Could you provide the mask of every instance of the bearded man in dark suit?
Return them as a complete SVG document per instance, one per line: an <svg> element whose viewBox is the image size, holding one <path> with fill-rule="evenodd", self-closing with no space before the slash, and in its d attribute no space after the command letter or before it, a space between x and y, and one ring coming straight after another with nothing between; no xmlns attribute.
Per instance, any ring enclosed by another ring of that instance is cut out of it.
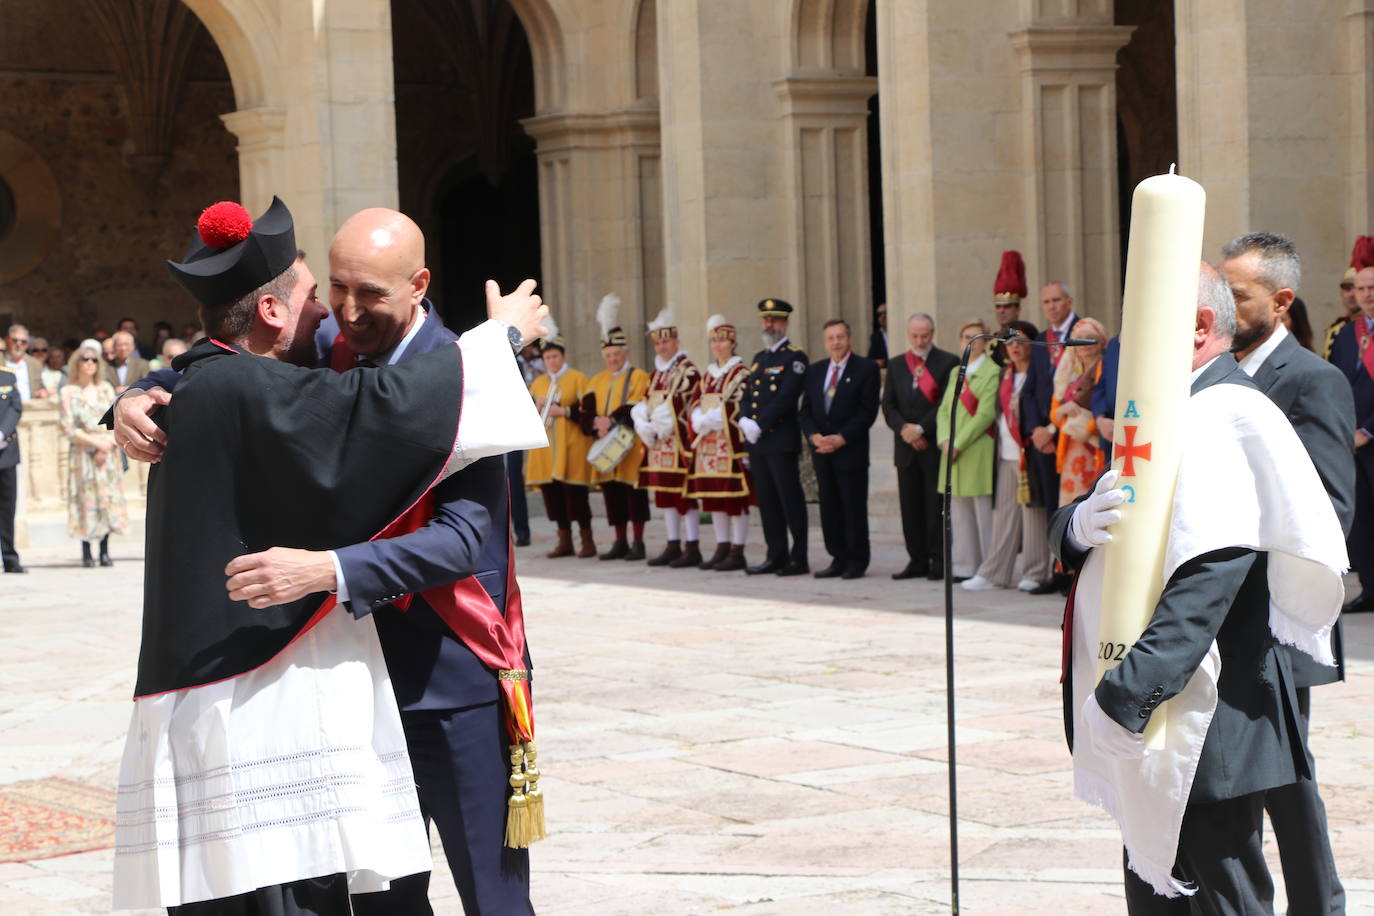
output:
<svg viewBox="0 0 1374 916"><path fill-rule="evenodd" d="M1292 241L1281 235L1259 232L1238 237L1223 247L1221 267L1236 300L1238 327L1232 350L1240 366L1289 419L1307 451L1329 495L1344 533L1348 535L1354 518L1355 465L1352 445L1355 410L1350 387L1338 369L1304 348L1287 332L1281 319L1295 297L1301 278L1301 259ZM1309 913L1344 912L1345 893L1335 870L1324 807L1315 780L1307 779L1268 791L1265 802L1280 850L1290 911ZM1310 716L1310 687L1343 680L1342 632L1338 624L1332 636L1336 667L1317 665L1311 658L1286 646L1281 647L1291 664L1304 733Z"/></svg>

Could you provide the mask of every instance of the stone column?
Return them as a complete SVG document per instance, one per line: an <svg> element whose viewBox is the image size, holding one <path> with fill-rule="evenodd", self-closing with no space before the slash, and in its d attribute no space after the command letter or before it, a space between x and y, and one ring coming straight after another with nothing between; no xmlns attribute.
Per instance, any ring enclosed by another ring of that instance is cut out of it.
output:
<svg viewBox="0 0 1374 916"><path fill-rule="evenodd" d="M577 365L594 371L599 364L599 330L593 318L601 296L613 291L623 299L618 320L630 336L632 359L644 366L647 349L641 330L664 304L658 111L647 106L612 112L538 115L521 123L537 144L545 299L549 302Z"/></svg>
<svg viewBox="0 0 1374 916"><path fill-rule="evenodd" d="M872 321L868 188L867 101L877 90L877 79L861 76L793 76L773 83L782 104L785 137L784 170L790 214L787 224L788 257L786 267L787 285L797 291L797 303L806 305L794 333L819 342L824 321L838 317L849 319L859 350L865 349Z"/></svg>
<svg viewBox="0 0 1374 916"><path fill-rule="evenodd" d="M240 183L240 200L249 211L255 215L265 210L279 187L285 172L285 138L284 134L286 111L281 108L256 108L232 112L221 116L222 121L238 140Z"/></svg>
<svg viewBox="0 0 1374 916"><path fill-rule="evenodd" d="M398 206L398 187L390 15L390 0L352 0L348 3L324 3L313 0L280 0L281 30L277 66L271 76L276 83L272 97L284 99L283 168L275 177L296 218L297 242L321 265L330 239L342 220L365 206Z"/></svg>
<svg viewBox="0 0 1374 916"><path fill-rule="evenodd" d="M783 171L778 151L787 147L773 83L785 70L782 61L786 5L718 0L664 3L658 8L659 70L666 295L695 352L701 352L701 331L708 316L717 311L748 329L757 326L755 302L770 295L786 299L800 307L798 343L808 343L801 333L812 316L788 267L792 205L781 178Z"/></svg>
<svg viewBox="0 0 1374 916"><path fill-rule="evenodd" d="M1071 18L1060 16L1047 23L1038 18L1009 36L1021 67L1023 160L1027 167L1025 182L1025 257L1032 298L1041 284L1055 280L1066 282L1075 296L1077 312L1098 318L1111 330L1116 327L1121 295L1121 279L1116 130L1115 54L1128 41L1133 28L1112 26L1109 14L1090 14Z"/></svg>
<svg viewBox="0 0 1374 916"><path fill-rule="evenodd" d="M1348 261L1353 237L1371 231L1371 107L1374 103L1370 80L1372 7L1368 0L1316 0L1299 8L1274 0L1178 0L1176 28L1179 104L1180 171L1200 182L1208 194L1203 256L1214 261L1226 240L1249 231L1273 230L1294 238L1304 260L1304 296L1314 328L1322 328L1339 309L1337 282Z"/></svg>

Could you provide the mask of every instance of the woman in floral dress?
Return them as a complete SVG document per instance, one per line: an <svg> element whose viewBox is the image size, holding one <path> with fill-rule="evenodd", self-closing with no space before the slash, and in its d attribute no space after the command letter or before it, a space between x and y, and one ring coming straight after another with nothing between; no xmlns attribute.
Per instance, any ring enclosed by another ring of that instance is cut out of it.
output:
<svg viewBox="0 0 1374 916"><path fill-rule="evenodd" d="M1101 355L1107 340L1105 329L1096 319L1086 318L1075 324L1070 333L1074 338L1099 340L1097 345L1067 348L1055 371L1050 419L1059 430L1056 459L1060 477L1059 507L1067 505L1084 493L1091 491L1104 465L1104 457L1098 446L1097 428L1091 409L1091 394L1102 372Z"/></svg>
<svg viewBox="0 0 1374 916"><path fill-rule="evenodd" d="M99 420L115 399L115 391L105 378L106 366L99 342L88 338L74 351L68 366L69 383L61 391L61 420L64 433L69 439L68 505L70 534L82 541L83 566L95 566L91 546L93 541L99 541L99 562L101 566L112 566L107 544L110 533L124 533L127 529L127 508L122 488L123 462L112 433L100 425Z"/></svg>

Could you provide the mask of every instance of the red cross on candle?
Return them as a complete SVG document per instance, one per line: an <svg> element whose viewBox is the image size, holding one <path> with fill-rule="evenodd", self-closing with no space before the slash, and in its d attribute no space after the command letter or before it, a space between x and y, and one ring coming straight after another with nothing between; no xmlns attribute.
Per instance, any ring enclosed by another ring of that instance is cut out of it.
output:
<svg viewBox="0 0 1374 916"><path fill-rule="evenodd" d="M1126 443L1114 443L1117 450L1116 455L1124 459L1124 464L1122 472L1122 477L1135 477L1135 459L1150 460L1152 447L1151 443L1136 444L1135 440L1138 426L1134 425L1124 426Z"/></svg>

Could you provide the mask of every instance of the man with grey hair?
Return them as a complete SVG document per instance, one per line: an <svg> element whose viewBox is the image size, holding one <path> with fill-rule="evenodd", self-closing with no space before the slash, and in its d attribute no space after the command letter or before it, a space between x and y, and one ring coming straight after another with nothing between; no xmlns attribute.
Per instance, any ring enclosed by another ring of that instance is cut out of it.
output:
<svg viewBox="0 0 1374 916"><path fill-rule="evenodd" d="M121 393L131 385L147 376L150 371L149 362L138 355L136 341L132 333L124 329L115 333L112 337L113 358L107 369L107 379L115 389L117 393Z"/></svg>
<svg viewBox="0 0 1374 916"><path fill-rule="evenodd" d="M1104 591L1102 546L1109 542L1126 493L1116 487L1119 471L1106 472L1092 493L1057 511L1051 522L1051 545L1066 567L1081 570L1067 619L1070 663L1065 681L1067 728L1074 761L1076 795L1109 810L1120 824L1126 849L1125 888L1129 913L1272 913L1274 889L1262 850L1264 798L1276 788L1311 779L1312 765L1299 721L1289 656L1279 651L1280 639L1330 664L1330 630L1342 601L1341 572L1347 562L1341 529L1307 453L1278 408L1263 395L1230 355L1238 319L1229 287L1214 267L1201 265L1191 391L1183 423L1184 447L1170 517L1164 585L1148 624L1117 665L1097 679L1095 654L1098 614L1112 599ZM1162 745L1147 750L1142 736L1159 705L1171 700ZM1291 912L1328 912L1295 905Z"/></svg>
<svg viewBox="0 0 1374 916"><path fill-rule="evenodd" d="M937 412L945 382L959 361L957 355L934 346L935 320L927 313L914 313L906 321L905 334L908 347L903 356L891 355L881 403L882 416L894 433L894 454L903 534L908 557L907 565L892 577L898 580L926 576L934 581L943 577L942 543L938 479L939 451L934 445Z"/></svg>
<svg viewBox="0 0 1374 916"><path fill-rule="evenodd" d="M1349 533L1354 517L1355 464L1352 447L1355 410L1350 388L1339 369L1307 350L1286 330L1282 319L1295 297L1301 281L1301 258L1291 239L1275 233L1256 232L1237 237L1224 246L1220 265L1235 299L1238 327L1232 349L1241 368L1287 416L1317 470L1345 534ZM1269 791L1265 803L1280 850L1290 911L1308 913L1343 912L1345 894L1335 869L1324 806L1314 780L1304 780ZM1320 666L1302 653L1282 647L1291 665L1304 734L1310 714L1310 687L1344 679L1339 623L1333 645L1336 667Z"/></svg>
<svg viewBox="0 0 1374 916"><path fill-rule="evenodd" d="M15 374L15 383L22 397L26 401L37 398L44 398L53 394L43 387L41 380L41 362L28 353L31 340L29 330L21 324L14 324L8 328L5 346L4 368Z"/></svg>

